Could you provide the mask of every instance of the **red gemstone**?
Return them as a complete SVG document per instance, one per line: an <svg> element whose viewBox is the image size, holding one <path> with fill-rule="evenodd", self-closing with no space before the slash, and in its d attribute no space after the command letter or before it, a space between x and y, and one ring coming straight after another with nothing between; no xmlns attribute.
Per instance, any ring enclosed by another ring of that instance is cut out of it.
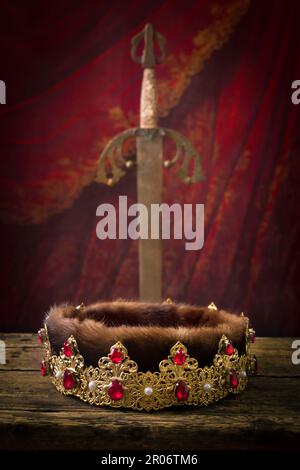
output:
<svg viewBox="0 0 300 470"><path fill-rule="evenodd" d="M66 357L71 357L73 354L73 350L72 346L67 342L69 341L66 341L63 346L63 352Z"/></svg>
<svg viewBox="0 0 300 470"><path fill-rule="evenodd" d="M187 384L183 381L181 380L176 384L175 395L176 397L179 402L181 401L185 401L188 399L189 395L189 388Z"/></svg>
<svg viewBox="0 0 300 470"><path fill-rule="evenodd" d="M226 345L226 353L229 357L230 356L234 353L234 349L232 344L231 342L227 342Z"/></svg>
<svg viewBox="0 0 300 470"><path fill-rule="evenodd" d="M236 389L237 388L239 383L237 374L235 369L231 369L230 373L229 374L230 385L232 389Z"/></svg>
<svg viewBox="0 0 300 470"><path fill-rule="evenodd" d="M124 357L124 355L122 351L121 351L117 348L112 348L110 354L108 356L113 363L121 363L123 361Z"/></svg>
<svg viewBox="0 0 300 470"><path fill-rule="evenodd" d="M42 361L40 367L41 374L42 376L46 376L47 374L47 367L45 361Z"/></svg>
<svg viewBox="0 0 300 470"><path fill-rule="evenodd" d="M43 336L40 330L38 333L38 340L39 344L43 344L44 340Z"/></svg>
<svg viewBox="0 0 300 470"><path fill-rule="evenodd" d="M65 389L69 390L73 388L75 384L75 382L74 377L72 372L68 370L65 370L63 378L63 385Z"/></svg>
<svg viewBox="0 0 300 470"><path fill-rule="evenodd" d="M176 353L173 359L173 360L176 365L180 365L180 366L184 364L186 360L186 356L184 351L181 347Z"/></svg>
<svg viewBox="0 0 300 470"><path fill-rule="evenodd" d="M252 333L251 331L250 338L251 343L254 343L256 338L256 335L254 331Z"/></svg>
<svg viewBox="0 0 300 470"><path fill-rule="evenodd" d="M119 380L116 379L112 381L107 390L109 396L112 400L117 401L122 399L124 395L123 385L122 384Z"/></svg>

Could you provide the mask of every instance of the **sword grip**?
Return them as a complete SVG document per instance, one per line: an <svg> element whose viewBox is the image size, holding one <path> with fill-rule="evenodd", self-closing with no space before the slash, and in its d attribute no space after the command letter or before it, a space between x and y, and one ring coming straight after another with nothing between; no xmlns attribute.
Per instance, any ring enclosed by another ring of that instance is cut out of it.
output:
<svg viewBox="0 0 300 470"><path fill-rule="evenodd" d="M157 105L157 88L156 83L155 72L153 68L145 68L143 74L142 86L141 90L140 111L140 128L155 128L158 126Z"/></svg>

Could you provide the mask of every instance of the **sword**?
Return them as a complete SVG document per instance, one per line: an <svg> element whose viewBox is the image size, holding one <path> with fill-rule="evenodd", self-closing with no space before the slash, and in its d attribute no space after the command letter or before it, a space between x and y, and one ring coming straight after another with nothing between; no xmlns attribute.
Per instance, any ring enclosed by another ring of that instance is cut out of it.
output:
<svg viewBox="0 0 300 470"><path fill-rule="evenodd" d="M166 39L149 24L146 24L143 30L132 38L131 56L133 60L141 65L143 69L140 104L140 127L127 129L114 137L105 147L100 156L96 173L96 181L114 186L126 172L127 169L133 167L133 161L124 156L123 147L126 140L135 136L137 155L137 192L138 202L146 207L150 218L152 204L160 204L162 197L162 187L163 167L170 168L177 163L179 177L187 184L195 183L203 179L200 157L197 151L185 137L173 129L158 127L157 92L155 73L155 66L163 62L166 55ZM157 238L139 239L139 293L141 301L162 301L162 250L161 235ZM167 138L174 140L176 147L175 156L171 159L163 159L163 141ZM143 40L144 46L141 56L137 55L137 49ZM155 42L159 50L159 54L155 54ZM150 220L148 220L148 227L150 232Z"/></svg>

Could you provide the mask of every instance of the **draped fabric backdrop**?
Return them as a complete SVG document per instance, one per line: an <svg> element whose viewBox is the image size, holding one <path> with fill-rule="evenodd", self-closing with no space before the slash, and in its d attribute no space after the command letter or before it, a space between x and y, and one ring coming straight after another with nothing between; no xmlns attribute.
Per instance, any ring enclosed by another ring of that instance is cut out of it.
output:
<svg viewBox="0 0 300 470"><path fill-rule="evenodd" d="M0 106L1 184L0 212L1 216L1 276L2 300L0 330L31 330L39 326L44 314L51 304L65 301L89 303L98 299L133 298L138 296L138 247L136 241L127 240L99 241L96 236L96 208L101 203L117 203L118 195L127 195L131 204L136 201L136 173L132 168L114 189L93 182L98 156L109 138L128 127L138 125L139 99L142 70L130 57L130 39L149 21L167 38L168 54L165 63L157 68L160 124L180 131L191 140L201 155L206 181L188 187L177 178L175 169L164 170L164 202L205 203L205 244L201 251L184 251L184 241L164 241L164 297L206 305L213 300L218 306L248 313L260 335L300 335L299 286L299 216L300 108L291 103L291 82L300 78L300 3L296 0L200 0L102 1L24 2L1 1L1 46L0 77L7 85L7 105Z"/></svg>

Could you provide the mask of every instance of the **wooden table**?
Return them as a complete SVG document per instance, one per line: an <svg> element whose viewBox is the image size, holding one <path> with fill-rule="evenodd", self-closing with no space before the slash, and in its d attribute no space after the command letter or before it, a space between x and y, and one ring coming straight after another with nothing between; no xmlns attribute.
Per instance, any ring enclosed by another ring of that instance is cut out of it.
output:
<svg viewBox="0 0 300 470"><path fill-rule="evenodd" d="M161 450L244 449L297 449L300 444L300 366L291 365L291 338L258 338L253 349L259 360L259 375L251 378L249 386L244 394L226 398L215 405L196 409L188 407L169 409L161 412L147 413L92 407L73 398L68 398L59 394L50 383L48 378L40 377L39 366L42 352L37 343L36 335L28 334L0 334L0 338L6 342L7 364L0 366L0 445L1 449L104 449Z"/></svg>

